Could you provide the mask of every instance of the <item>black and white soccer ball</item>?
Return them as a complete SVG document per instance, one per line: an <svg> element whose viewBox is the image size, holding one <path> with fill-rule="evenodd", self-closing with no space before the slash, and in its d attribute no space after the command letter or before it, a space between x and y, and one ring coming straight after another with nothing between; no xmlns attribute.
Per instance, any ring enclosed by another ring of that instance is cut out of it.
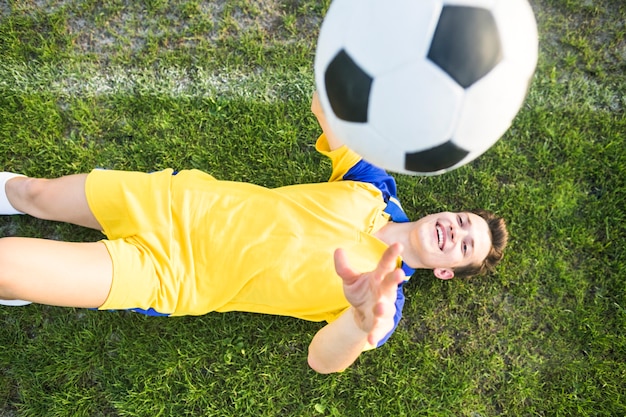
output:
<svg viewBox="0 0 626 417"><path fill-rule="evenodd" d="M527 0L333 0L322 24L315 57L315 80L321 104L330 127L338 138L367 160L390 171L416 175L436 175L455 169L477 158L493 145L507 130L524 102L536 66L538 55L538 37L535 17Z"/></svg>

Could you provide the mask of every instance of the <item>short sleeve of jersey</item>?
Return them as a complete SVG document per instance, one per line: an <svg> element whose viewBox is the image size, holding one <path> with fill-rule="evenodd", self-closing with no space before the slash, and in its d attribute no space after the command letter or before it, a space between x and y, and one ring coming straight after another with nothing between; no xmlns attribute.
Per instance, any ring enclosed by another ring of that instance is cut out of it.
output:
<svg viewBox="0 0 626 417"><path fill-rule="evenodd" d="M326 137L323 133L318 139L316 143L316 150L330 159L332 163L332 171L330 179L329 177L329 182L339 181L343 180L344 175L355 165L360 162L362 158L354 152L350 150L347 146L343 146L337 149L331 150Z"/></svg>
<svg viewBox="0 0 626 417"><path fill-rule="evenodd" d="M332 173L329 181L339 181L344 180L365 182L373 185L379 189L387 206L385 210L390 217L393 222L409 222L408 218L404 212L397 198L397 189L395 181L386 171L364 160L346 146L333 150L330 149L325 135L321 135L316 142L316 150L330 158L332 165ZM394 317L394 328L377 344L377 348L385 343L396 329L401 318L405 299L403 292L403 283L398 288L395 306L396 310ZM403 262L402 268L406 276L410 277L415 271Z"/></svg>
<svg viewBox="0 0 626 417"><path fill-rule="evenodd" d="M316 149L331 160L333 169L329 182L347 180L369 183L375 186L382 192L384 201L388 202L389 198L396 196L397 190L395 180L386 171L371 164L364 160L358 155L346 146L333 150L330 149L325 135L321 135L316 142Z"/></svg>

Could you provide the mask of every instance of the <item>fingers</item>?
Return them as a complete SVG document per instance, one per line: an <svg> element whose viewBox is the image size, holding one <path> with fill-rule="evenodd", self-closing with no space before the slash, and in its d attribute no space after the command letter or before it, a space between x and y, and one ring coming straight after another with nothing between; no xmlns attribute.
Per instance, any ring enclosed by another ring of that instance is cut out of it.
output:
<svg viewBox="0 0 626 417"><path fill-rule="evenodd" d="M342 249L337 249L334 253L334 258L335 268L337 273L344 281L348 285L356 281L361 276L360 272L353 269L349 264L345 251Z"/></svg>
<svg viewBox="0 0 626 417"><path fill-rule="evenodd" d="M318 119L323 118L323 111L319 100L319 96L317 91L315 91L312 96L311 105L311 111Z"/></svg>
<svg viewBox="0 0 626 417"><path fill-rule="evenodd" d="M390 273L387 273L380 284L381 297L372 310L374 323L373 329L368 336L368 343L374 346L390 331L392 327L393 317L396 312L396 308L395 304L397 296L397 290L398 286L405 278L404 272L399 267Z"/></svg>
<svg viewBox="0 0 626 417"><path fill-rule="evenodd" d="M402 244L396 243L387 248L383 254L374 272L379 281L385 279L396 285L402 281L404 277L403 273L395 274L390 278L388 275L398 269L398 260L403 249ZM356 280L366 271L358 271L353 269L350 265L344 250L340 248L334 252L334 260L336 272L348 285Z"/></svg>
<svg viewBox="0 0 626 417"><path fill-rule="evenodd" d="M375 318L382 318L382 319L393 316L395 313L395 303L397 296L397 290L398 286L405 278L403 271L400 269L396 269L391 273L386 275L384 280L380 287L381 290L378 301L372 310Z"/></svg>
<svg viewBox="0 0 626 417"><path fill-rule="evenodd" d="M384 277L398 268L398 260L402 252L403 248L401 244L395 243L387 248L383 254L378 264L376 271L380 275L380 279L383 279Z"/></svg>
<svg viewBox="0 0 626 417"><path fill-rule="evenodd" d="M368 335L367 341L369 345L373 346L377 346L379 341L386 335L386 333L378 335L379 332L373 332Z"/></svg>
<svg viewBox="0 0 626 417"><path fill-rule="evenodd" d="M405 281L406 277L404 271L400 267L396 267L394 270L387 272L384 276L380 285L383 291L391 287L395 289L399 284Z"/></svg>
<svg viewBox="0 0 626 417"><path fill-rule="evenodd" d="M317 90L313 92L312 97L312 103L311 105L312 109L316 109L320 107L319 104L319 96ZM315 111L314 112L315 114Z"/></svg>
<svg viewBox="0 0 626 417"><path fill-rule="evenodd" d="M393 317L395 313L395 306L380 302L374 308L374 324L372 330L368 335L368 343L374 346L376 346L381 339L393 328Z"/></svg>
<svg viewBox="0 0 626 417"><path fill-rule="evenodd" d="M395 304L398 286L405 278L403 270L399 266L399 258L403 248L401 244L393 244L385 250L374 270L362 272L351 267L344 250L338 248L334 253L335 270L344 282L344 290L346 297L357 313L361 313L356 324L368 333L368 342L374 345L388 333L393 326L393 317L395 313Z"/></svg>

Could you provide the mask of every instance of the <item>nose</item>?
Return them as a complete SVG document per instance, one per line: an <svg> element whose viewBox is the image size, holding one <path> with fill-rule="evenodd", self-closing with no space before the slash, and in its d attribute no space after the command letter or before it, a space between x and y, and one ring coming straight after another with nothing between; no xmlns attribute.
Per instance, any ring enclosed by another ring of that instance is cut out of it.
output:
<svg viewBox="0 0 626 417"><path fill-rule="evenodd" d="M462 228L455 224L451 224L450 227L450 232L449 230L451 240L456 243L456 242L461 240L466 236L468 235L468 231Z"/></svg>

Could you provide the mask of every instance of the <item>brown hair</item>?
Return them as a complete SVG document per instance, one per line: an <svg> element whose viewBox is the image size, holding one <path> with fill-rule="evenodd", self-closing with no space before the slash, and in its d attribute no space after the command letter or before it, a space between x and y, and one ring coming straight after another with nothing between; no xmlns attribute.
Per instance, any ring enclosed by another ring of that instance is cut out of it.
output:
<svg viewBox="0 0 626 417"><path fill-rule="evenodd" d="M469 265L454 269L455 276L462 277L467 277L484 274L488 272L492 272L503 257L503 253L508 241L508 233L505 220L489 211L480 209L470 211L483 218L487 223L491 240L491 247L488 254L481 264L477 264Z"/></svg>

